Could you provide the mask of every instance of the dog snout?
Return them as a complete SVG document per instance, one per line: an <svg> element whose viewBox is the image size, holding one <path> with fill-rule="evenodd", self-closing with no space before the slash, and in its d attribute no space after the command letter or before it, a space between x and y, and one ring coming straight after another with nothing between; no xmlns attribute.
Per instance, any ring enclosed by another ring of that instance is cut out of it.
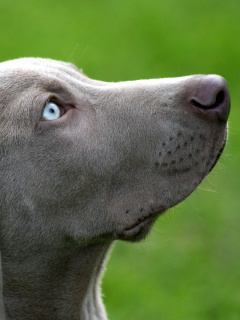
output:
<svg viewBox="0 0 240 320"><path fill-rule="evenodd" d="M230 110L230 97L227 83L223 77L215 75L208 75L196 79L190 84L191 90L189 96L189 101L190 105L194 110L195 112L199 113L205 117L211 119L218 119L222 121L227 121Z"/></svg>

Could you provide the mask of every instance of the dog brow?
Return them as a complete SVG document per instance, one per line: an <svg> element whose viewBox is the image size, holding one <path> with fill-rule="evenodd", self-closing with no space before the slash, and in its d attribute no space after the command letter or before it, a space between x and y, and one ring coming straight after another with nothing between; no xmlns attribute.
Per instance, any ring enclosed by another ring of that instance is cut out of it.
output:
<svg viewBox="0 0 240 320"><path fill-rule="evenodd" d="M52 80L46 83L43 83L42 86L43 90L47 92L59 95L68 100L72 98L73 96L69 89L59 81L55 80Z"/></svg>

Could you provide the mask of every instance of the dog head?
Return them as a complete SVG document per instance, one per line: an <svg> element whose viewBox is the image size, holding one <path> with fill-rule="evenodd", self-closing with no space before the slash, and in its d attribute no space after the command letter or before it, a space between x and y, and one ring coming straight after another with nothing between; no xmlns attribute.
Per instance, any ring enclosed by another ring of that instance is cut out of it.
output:
<svg viewBox="0 0 240 320"><path fill-rule="evenodd" d="M0 178L1 224L2 232L19 242L26 238L35 240L32 242L55 241L69 237L86 242L102 239L120 239L134 241L145 237L157 217L166 210L182 201L195 189L214 166L224 147L227 134L227 121L230 105L229 94L225 80L218 76L192 76L177 78L109 83L91 80L73 65L61 62L44 59L20 59L0 64L0 145L1 165Z"/></svg>

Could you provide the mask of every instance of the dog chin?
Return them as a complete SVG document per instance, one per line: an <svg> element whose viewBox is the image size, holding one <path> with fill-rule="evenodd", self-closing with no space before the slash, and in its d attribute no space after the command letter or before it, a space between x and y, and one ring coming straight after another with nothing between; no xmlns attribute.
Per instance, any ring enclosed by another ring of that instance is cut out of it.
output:
<svg viewBox="0 0 240 320"><path fill-rule="evenodd" d="M143 220L137 221L136 223L129 227L125 229L120 233L117 235L117 239L127 241L133 242L137 242L143 240L149 233L154 223L159 216L160 215L164 213L162 212L158 213L155 213Z"/></svg>

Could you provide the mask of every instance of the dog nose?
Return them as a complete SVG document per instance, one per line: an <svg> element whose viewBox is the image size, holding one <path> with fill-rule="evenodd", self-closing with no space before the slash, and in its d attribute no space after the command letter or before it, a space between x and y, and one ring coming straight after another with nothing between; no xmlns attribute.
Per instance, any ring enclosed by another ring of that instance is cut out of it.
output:
<svg viewBox="0 0 240 320"><path fill-rule="evenodd" d="M190 101L191 106L195 109L195 111L208 118L212 119L216 119L216 116L220 120L227 121L230 110L230 97L227 83L225 79L220 76L214 75L207 75L209 76L204 76L194 79L194 80L191 86Z"/></svg>

